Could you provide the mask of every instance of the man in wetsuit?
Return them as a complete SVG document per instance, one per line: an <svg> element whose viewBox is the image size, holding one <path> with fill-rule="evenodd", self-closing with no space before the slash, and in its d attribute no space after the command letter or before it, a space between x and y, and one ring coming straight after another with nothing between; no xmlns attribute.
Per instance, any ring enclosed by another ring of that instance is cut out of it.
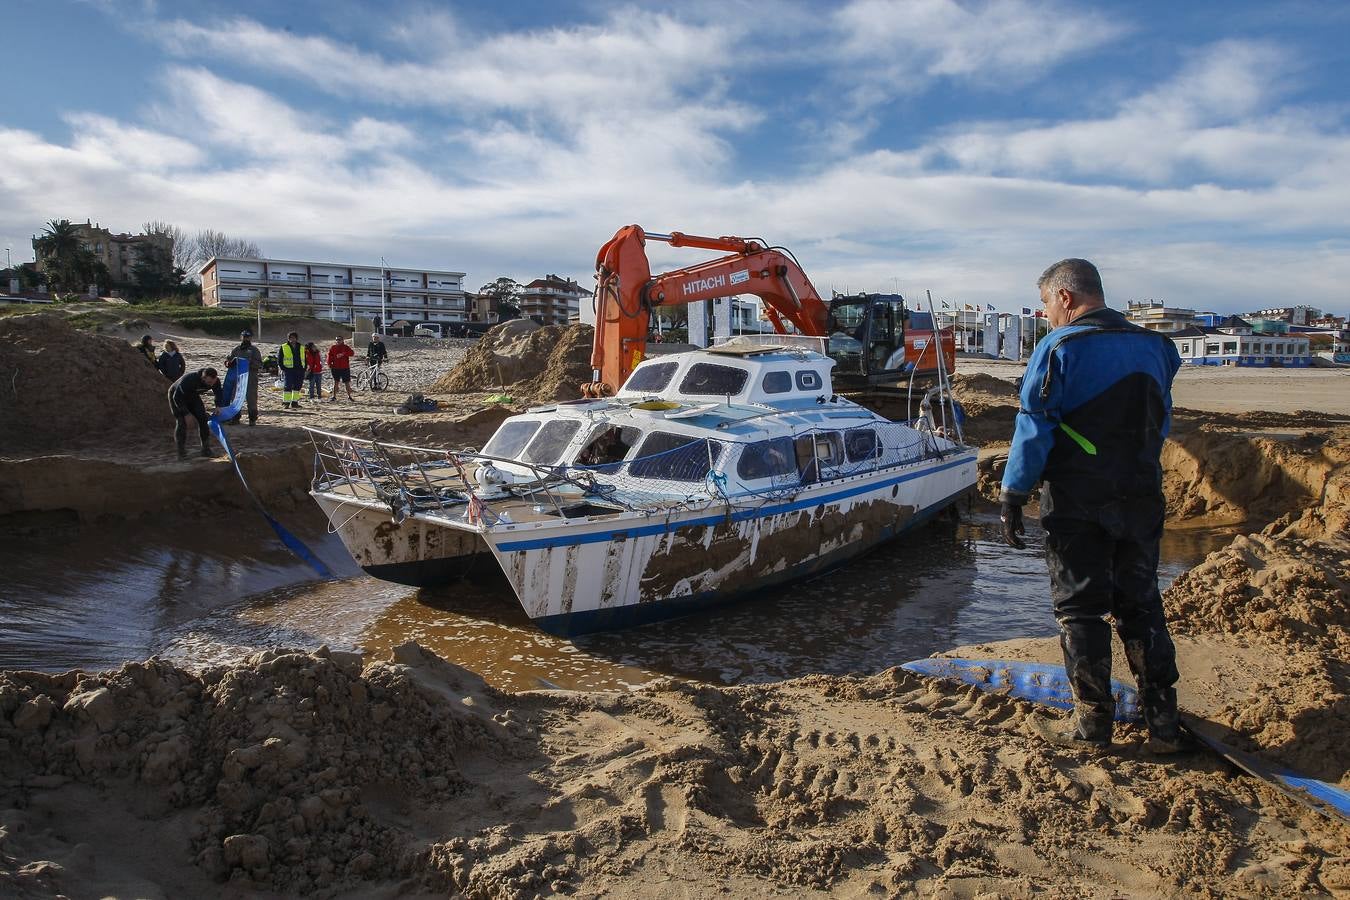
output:
<svg viewBox="0 0 1350 900"><path fill-rule="evenodd" d="M1106 305L1098 269L1084 259L1064 259L1045 270L1038 283L1051 331L1035 348L1022 383L1021 402L1001 493L1004 539L1015 548L1024 548L1022 509L1037 481L1045 481L1039 500L1054 609L1060 628L1063 654L1076 706L1068 723L1033 722L1042 737L1059 744L1097 749L1110 745L1115 706L1110 687L1111 631L1104 617L1111 614L1137 684L1153 752L1177 752L1180 742L1175 684L1179 676L1157 584L1157 569L1164 514L1160 452L1170 424L1172 381L1181 361L1171 339L1137 326Z"/></svg>
<svg viewBox="0 0 1350 900"><path fill-rule="evenodd" d="M175 439L179 459L186 459L186 418L191 415L197 421L201 444L201 455L208 458L215 455L211 449L207 413L200 395L208 391L212 391L217 408L224 404L222 389L217 371L212 367L184 373L168 390L168 398L171 411L176 420Z"/></svg>
<svg viewBox="0 0 1350 900"><path fill-rule="evenodd" d="M258 383L264 360L259 350L252 342L252 330L245 329L240 334L240 344L231 350L226 362L227 367L233 368L237 359L248 360L248 379L246 387L246 406L249 426L256 425L258 414ZM236 416L234 422L240 417Z"/></svg>

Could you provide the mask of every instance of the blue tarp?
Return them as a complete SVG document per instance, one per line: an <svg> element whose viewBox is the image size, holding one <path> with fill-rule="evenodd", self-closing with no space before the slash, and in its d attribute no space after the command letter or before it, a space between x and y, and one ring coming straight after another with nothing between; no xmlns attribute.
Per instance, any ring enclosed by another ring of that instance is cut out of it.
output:
<svg viewBox="0 0 1350 900"><path fill-rule="evenodd" d="M224 424L239 415L246 401L247 379L249 364L247 359L238 359L235 366L228 370L223 384L223 394L228 400L227 405L216 412L208 421L210 429L226 452L238 475L245 490L281 541L290 551L307 564L322 578L331 580L334 576L324 563L315 556L304 543L286 529L268 513L249 486L241 470L236 456L226 436Z"/></svg>

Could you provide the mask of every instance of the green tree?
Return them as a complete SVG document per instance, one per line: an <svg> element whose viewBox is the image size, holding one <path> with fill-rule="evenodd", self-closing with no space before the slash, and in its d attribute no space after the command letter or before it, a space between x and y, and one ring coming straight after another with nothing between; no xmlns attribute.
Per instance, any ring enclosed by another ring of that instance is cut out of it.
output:
<svg viewBox="0 0 1350 900"><path fill-rule="evenodd" d="M140 298L157 297L175 293L183 281L185 274L184 270L175 266L171 252L165 248L151 244L146 244L141 247L136 263L132 267L131 275L135 283L134 291Z"/></svg>
<svg viewBox="0 0 1350 900"><path fill-rule="evenodd" d="M507 276L502 276L480 288L478 294L489 299L491 309L497 310L499 322L522 317L518 299L523 290L520 284Z"/></svg>
<svg viewBox="0 0 1350 900"><path fill-rule="evenodd" d="M105 265L89 250L83 246L77 227L66 219L49 221L42 235L35 240L34 247L43 263L43 268L53 286L76 292L83 291L90 283L107 285L110 276Z"/></svg>

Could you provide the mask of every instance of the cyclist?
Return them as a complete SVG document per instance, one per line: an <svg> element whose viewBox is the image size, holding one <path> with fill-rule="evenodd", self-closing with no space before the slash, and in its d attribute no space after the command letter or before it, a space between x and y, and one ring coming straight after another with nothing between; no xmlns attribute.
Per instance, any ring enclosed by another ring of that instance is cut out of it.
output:
<svg viewBox="0 0 1350 900"><path fill-rule="evenodd" d="M389 358L388 350L379 333L374 333L371 337L367 350L367 363L374 371L371 375L370 384L371 390L379 390L381 387L378 370Z"/></svg>

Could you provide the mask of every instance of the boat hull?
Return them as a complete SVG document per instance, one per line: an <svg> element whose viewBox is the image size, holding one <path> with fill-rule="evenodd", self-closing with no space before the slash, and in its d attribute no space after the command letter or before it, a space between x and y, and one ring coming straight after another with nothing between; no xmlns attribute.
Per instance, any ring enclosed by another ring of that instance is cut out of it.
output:
<svg viewBox="0 0 1350 900"><path fill-rule="evenodd" d="M500 572L486 544L477 533L448 527L413 516L397 524L392 520L389 510L356 505L325 493L315 492L311 495L323 510L349 553L365 572L382 580L417 587L435 587L467 578L500 578Z"/></svg>
<svg viewBox="0 0 1350 900"><path fill-rule="evenodd" d="M925 522L974 488L976 454L964 453L956 458L930 461L898 471L878 472L810 488L787 500L746 508L688 510L615 520L573 523L550 529L534 528L519 532L491 530L485 537L527 614L545 631L564 636L622 628L682 615L744 595L809 577L840 565Z"/></svg>

